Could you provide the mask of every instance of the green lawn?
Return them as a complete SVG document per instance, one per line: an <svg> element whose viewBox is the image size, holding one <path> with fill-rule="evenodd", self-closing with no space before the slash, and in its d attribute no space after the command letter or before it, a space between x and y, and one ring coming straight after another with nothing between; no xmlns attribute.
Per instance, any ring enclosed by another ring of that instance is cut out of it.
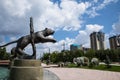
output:
<svg viewBox="0 0 120 80"><path fill-rule="evenodd" d="M112 66L109 68L108 69L105 65L101 65L92 67L85 66L79 67L78 66L74 64L70 64L67 66L65 67L72 68L78 68L91 69L101 70L110 71L120 72L120 66Z"/></svg>

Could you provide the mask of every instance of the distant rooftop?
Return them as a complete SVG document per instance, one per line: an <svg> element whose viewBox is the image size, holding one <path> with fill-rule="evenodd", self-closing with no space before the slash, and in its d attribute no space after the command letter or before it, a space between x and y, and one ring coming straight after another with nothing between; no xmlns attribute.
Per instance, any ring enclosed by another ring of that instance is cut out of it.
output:
<svg viewBox="0 0 120 80"><path fill-rule="evenodd" d="M120 34L118 35L114 35L110 37L109 38L109 39L119 37L120 35Z"/></svg>
<svg viewBox="0 0 120 80"><path fill-rule="evenodd" d="M78 44L71 44L71 46L81 46Z"/></svg>

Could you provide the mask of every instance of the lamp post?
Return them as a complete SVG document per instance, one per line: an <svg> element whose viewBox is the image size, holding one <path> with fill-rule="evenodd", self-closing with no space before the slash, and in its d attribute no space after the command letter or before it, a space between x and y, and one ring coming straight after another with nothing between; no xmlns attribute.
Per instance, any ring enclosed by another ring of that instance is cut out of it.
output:
<svg viewBox="0 0 120 80"><path fill-rule="evenodd" d="M50 47L49 49L49 64L50 62Z"/></svg>

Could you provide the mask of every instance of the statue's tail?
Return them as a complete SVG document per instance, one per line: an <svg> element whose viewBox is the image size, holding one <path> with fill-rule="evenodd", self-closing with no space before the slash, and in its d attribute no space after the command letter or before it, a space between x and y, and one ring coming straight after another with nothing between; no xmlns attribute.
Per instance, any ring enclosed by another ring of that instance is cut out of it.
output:
<svg viewBox="0 0 120 80"><path fill-rule="evenodd" d="M15 40L15 41L10 42L6 44L0 46L0 47L4 47L17 42L19 40Z"/></svg>

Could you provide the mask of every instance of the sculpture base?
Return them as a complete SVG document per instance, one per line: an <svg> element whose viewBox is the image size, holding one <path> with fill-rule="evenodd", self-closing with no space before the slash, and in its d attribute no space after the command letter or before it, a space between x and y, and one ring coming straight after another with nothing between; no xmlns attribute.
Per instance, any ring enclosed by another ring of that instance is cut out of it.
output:
<svg viewBox="0 0 120 80"><path fill-rule="evenodd" d="M42 69L40 60L16 60L15 59L14 64L11 68L10 73L10 80L43 80L43 69Z"/></svg>

